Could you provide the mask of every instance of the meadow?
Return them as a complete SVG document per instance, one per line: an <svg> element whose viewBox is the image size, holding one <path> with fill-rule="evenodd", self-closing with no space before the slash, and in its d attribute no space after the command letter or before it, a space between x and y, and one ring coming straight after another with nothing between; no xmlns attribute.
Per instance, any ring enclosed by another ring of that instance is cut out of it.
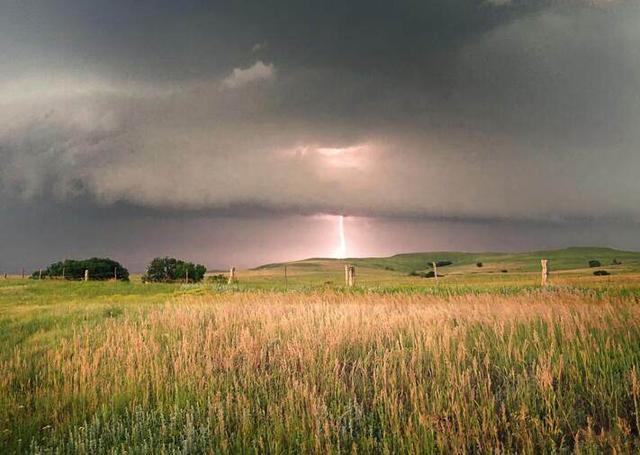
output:
<svg viewBox="0 0 640 455"><path fill-rule="evenodd" d="M617 273L602 278L571 267L552 274L552 286L540 288L534 271L518 270L509 273L457 274L450 272L437 282L409 276L403 271L360 265L358 287L349 290L339 284L340 264L330 261L322 267L290 264L286 283L278 281L282 271L277 265L239 273L240 282L231 286L209 283L191 285L106 282L76 282L0 279L0 453L282 453L324 453L363 452L387 453L542 452L636 452L640 450L640 282L636 270L627 259Z"/></svg>

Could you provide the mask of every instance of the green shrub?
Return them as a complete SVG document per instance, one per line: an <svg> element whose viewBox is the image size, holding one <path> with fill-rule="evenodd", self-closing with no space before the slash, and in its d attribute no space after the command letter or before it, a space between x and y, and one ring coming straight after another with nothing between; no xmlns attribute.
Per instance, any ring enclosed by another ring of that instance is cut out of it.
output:
<svg viewBox="0 0 640 455"><path fill-rule="evenodd" d="M142 278L143 282L172 282L179 281L198 282L202 280L206 272L206 267L200 264L195 264L173 258L166 257L162 258L154 258L151 262Z"/></svg>
<svg viewBox="0 0 640 455"><path fill-rule="evenodd" d="M482 262L478 262L477 261L476 266L479 268L483 267L483 263Z"/></svg>
<svg viewBox="0 0 640 455"><path fill-rule="evenodd" d="M216 284L223 284L227 283L227 277L226 277L222 274L218 274L210 276L205 280L209 283Z"/></svg>
<svg viewBox="0 0 640 455"><path fill-rule="evenodd" d="M589 263L589 267L593 268L596 267L600 267L601 265L600 261L596 260L589 260L588 265Z"/></svg>
<svg viewBox="0 0 640 455"><path fill-rule="evenodd" d="M434 278L435 276L435 272L433 271L424 272L420 271L413 271L408 275L411 276L415 276L423 278ZM444 275L438 274L438 276L442 276Z"/></svg>
<svg viewBox="0 0 640 455"><path fill-rule="evenodd" d="M598 270L593 272L593 275L598 276L607 276L611 274L608 271L604 270Z"/></svg>
<svg viewBox="0 0 640 455"><path fill-rule="evenodd" d="M109 258L91 258L83 260L71 260L69 259L51 264L48 268L42 271L42 278L63 278L69 280L83 280L85 275L85 270L89 270L89 280L102 280L117 279L123 281L129 281L129 272L120 263ZM37 271L32 274L32 278L38 278L41 272Z"/></svg>

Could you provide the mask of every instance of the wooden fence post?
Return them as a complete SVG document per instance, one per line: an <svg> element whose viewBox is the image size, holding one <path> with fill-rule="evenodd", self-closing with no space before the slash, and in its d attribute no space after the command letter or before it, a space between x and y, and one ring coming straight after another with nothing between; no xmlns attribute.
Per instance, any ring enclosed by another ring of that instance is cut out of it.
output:
<svg viewBox="0 0 640 455"><path fill-rule="evenodd" d="M189 280L189 278L188 269L185 269L185 283L188 284Z"/></svg>
<svg viewBox="0 0 640 455"><path fill-rule="evenodd" d="M541 278L541 286L547 286L548 277L549 273L548 266L548 260L546 259L542 259L541 262L542 271Z"/></svg>
<svg viewBox="0 0 640 455"><path fill-rule="evenodd" d="M351 265L345 265L345 283L347 287L353 287L355 284L355 266Z"/></svg>
<svg viewBox="0 0 640 455"><path fill-rule="evenodd" d="M117 282L117 267L114 267L114 278Z"/></svg>
<svg viewBox="0 0 640 455"><path fill-rule="evenodd" d="M39 269L39 280L42 280L42 271L43 270Z"/></svg>
<svg viewBox="0 0 640 455"><path fill-rule="evenodd" d="M434 273L434 277L436 281L438 280L437 267L437 266L436 262L432 262L433 269Z"/></svg>
<svg viewBox="0 0 640 455"><path fill-rule="evenodd" d="M25 277L25 270L26 269L22 268L22 279L26 278Z"/></svg>
<svg viewBox="0 0 640 455"><path fill-rule="evenodd" d="M86 283L89 279L89 270L87 269L85 269L84 276L84 280Z"/></svg>
<svg viewBox="0 0 640 455"><path fill-rule="evenodd" d="M285 290L288 289L288 280L287 271L287 267L285 264L284 269L285 286Z"/></svg>
<svg viewBox="0 0 640 455"><path fill-rule="evenodd" d="M235 267L231 267L230 269L228 281L228 284L230 284L234 283L236 279L235 272L236 271Z"/></svg>

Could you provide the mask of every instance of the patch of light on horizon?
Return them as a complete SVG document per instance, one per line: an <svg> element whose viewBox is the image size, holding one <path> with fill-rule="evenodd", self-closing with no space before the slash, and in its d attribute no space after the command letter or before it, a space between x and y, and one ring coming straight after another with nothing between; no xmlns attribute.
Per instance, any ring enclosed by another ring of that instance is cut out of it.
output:
<svg viewBox="0 0 640 455"><path fill-rule="evenodd" d="M345 233L344 224L344 216L341 214L338 218L338 225L339 245L335 253L335 257L341 259L346 258L347 254L347 250Z"/></svg>

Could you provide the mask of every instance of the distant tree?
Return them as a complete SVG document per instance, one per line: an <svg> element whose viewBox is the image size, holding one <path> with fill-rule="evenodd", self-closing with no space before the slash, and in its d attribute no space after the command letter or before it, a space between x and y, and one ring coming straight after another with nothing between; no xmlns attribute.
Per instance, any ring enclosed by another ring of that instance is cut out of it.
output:
<svg viewBox="0 0 640 455"><path fill-rule="evenodd" d="M83 260L70 260L60 261L52 264L46 269L42 271L42 278L63 278L69 280L79 280L84 279L85 270L89 270L89 278L92 280L107 280L116 278L122 281L129 281L129 271L118 262L108 258L92 258ZM31 276L35 278L39 277L40 272L38 271Z"/></svg>
<svg viewBox="0 0 640 455"><path fill-rule="evenodd" d="M179 281L198 282L202 280L206 272L206 267L200 264L195 264L168 257L162 258L154 258L151 262L142 278L143 282L170 282Z"/></svg>
<svg viewBox="0 0 640 455"><path fill-rule="evenodd" d="M620 265L623 263L621 262L615 258L614 258L612 262L612 265Z"/></svg>
<svg viewBox="0 0 640 455"><path fill-rule="evenodd" d="M476 266L480 268L483 267L483 263L482 262L478 262L477 261Z"/></svg>
<svg viewBox="0 0 640 455"><path fill-rule="evenodd" d="M593 268L596 267L600 267L601 265L600 261L596 260L589 260L588 265L589 263L589 267Z"/></svg>
<svg viewBox="0 0 640 455"><path fill-rule="evenodd" d="M604 270L598 270L593 272L593 275L598 276L607 276L611 274L608 271Z"/></svg>

